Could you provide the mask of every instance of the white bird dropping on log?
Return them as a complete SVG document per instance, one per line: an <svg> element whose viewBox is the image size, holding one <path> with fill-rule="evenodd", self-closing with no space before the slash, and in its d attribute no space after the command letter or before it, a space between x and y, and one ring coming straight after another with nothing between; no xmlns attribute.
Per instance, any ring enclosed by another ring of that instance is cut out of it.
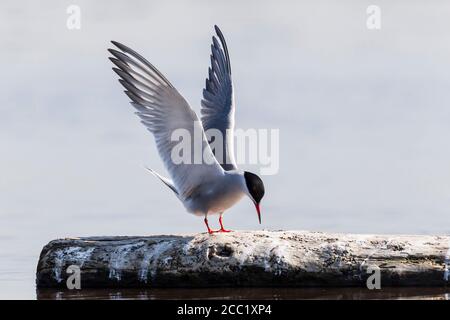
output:
<svg viewBox="0 0 450 320"><path fill-rule="evenodd" d="M136 114L140 117L141 121L154 136L159 153L170 176L170 180L150 169L149 170L173 191L189 212L199 216L203 216L208 232L230 232L223 227L222 214L236 203L246 194L255 205L259 220L261 224L260 204L265 192L263 181L255 174L238 169L234 158L233 145L235 104L229 54L224 37L219 28L215 26L216 35L212 39L210 62L201 104L201 122L183 97L158 69L139 54L123 44L111 41L119 50L111 49L107 50L114 56L109 59L116 65L113 69L120 77L119 82L124 86L126 95L131 99L131 103L137 110ZM187 132L190 137L197 137L196 141L191 141L191 149L195 152L187 154L190 161L175 162L171 153L178 143L172 139L173 132ZM219 133L222 139L221 147L213 149L205 134L209 129ZM210 230L207 217L211 214L219 214L220 229L216 231ZM198 155L195 145L200 145L200 162Z"/></svg>

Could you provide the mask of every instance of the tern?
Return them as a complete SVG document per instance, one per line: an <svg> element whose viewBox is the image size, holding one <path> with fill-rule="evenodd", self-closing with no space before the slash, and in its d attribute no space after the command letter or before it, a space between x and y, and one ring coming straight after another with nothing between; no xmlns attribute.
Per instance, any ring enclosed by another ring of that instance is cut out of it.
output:
<svg viewBox="0 0 450 320"><path fill-rule="evenodd" d="M120 78L119 80L143 124L154 136L159 154L171 178L164 177L150 168L150 172L171 189L189 212L202 217L209 233L231 231L224 228L222 217L224 213L244 196L248 196L255 206L260 224L261 222L260 202L265 192L263 181L254 173L239 170L236 164L233 147L235 104L229 53L222 31L215 25L216 36L212 37L210 65L201 103L201 121L183 97L164 75L140 54L119 42L111 41L117 49L107 49L114 56L109 58L114 65L113 69ZM172 151L177 143L171 136L176 129L182 129L194 136L196 131L201 133L199 137L203 156L206 161L196 162L173 162ZM212 143L204 132L214 128L223 138L220 148L212 148ZM208 223L208 215L219 214L220 230L212 230ZM218 149L223 153L221 159L217 159Z"/></svg>

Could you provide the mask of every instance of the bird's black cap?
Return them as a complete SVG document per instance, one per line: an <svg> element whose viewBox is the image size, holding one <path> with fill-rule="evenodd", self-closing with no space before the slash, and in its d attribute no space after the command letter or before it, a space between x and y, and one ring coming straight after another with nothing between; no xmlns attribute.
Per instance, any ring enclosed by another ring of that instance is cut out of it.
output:
<svg viewBox="0 0 450 320"><path fill-rule="evenodd" d="M250 194L255 202L259 203L263 197L265 192L265 190L263 182L257 175L250 172L245 171L244 174L245 181Z"/></svg>

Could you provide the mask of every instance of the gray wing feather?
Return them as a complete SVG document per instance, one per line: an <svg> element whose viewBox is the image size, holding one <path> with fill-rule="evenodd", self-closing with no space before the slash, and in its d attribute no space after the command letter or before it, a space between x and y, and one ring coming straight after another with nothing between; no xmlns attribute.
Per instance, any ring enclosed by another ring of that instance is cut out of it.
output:
<svg viewBox="0 0 450 320"><path fill-rule="evenodd" d="M217 160L224 170L235 170L237 167L234 156L234 146L233 142L234 128L234 117L235 109L233 87L231 73L231 67L229 55L225 40L223 35L219 28L215 25L215 29L218 39L213 35L211 49L211 63L203 92L201 115L202 124L207 135L209 129L215 129L221 132L223 139L222 150L213 150Z"/></svg>
<svg viewBox="0 0 450 320"><path fill-rule="evenodd" d="M202 125L197 116L186 101L167 79L149 62L133 50L120 43L113 41L114 45L121 50L109 49L113 57L109 57L116 67L112 69L120 76L119 81L123 86L128 97L132 100L131 103L137 111L136 114L140 117L141 121L154 136L159 153L169 173L171 180L160 175L152 170L152 172L176 193L182 200L201 184L223 174L223 170L215 159L204 133ZM191 159L191 163L175 163L171 156L172 150L180 141L172 141L172 133L178 129L186 130L194 137L194 132L201 132L201 144L204 157L209 159L197 164Z"/></svg>

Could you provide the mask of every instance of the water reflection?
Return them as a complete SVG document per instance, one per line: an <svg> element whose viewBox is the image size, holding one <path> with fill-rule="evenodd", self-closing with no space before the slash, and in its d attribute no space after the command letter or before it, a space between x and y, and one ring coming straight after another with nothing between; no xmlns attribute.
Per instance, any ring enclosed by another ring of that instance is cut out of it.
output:
<svg viewBox="0 0 450 320"><path fill-rule="evenodd" d="M194 289L177 288L165 289L95 289L70 290L50 289L37 289L37 300L88 299L103 299L110 300L125 299L142 300L165 299L260 299L310 299L343 300L349 299L354 300L381 299L409 299L432 300L450 300L450 289L446 288L421 288L412 287L408 288L387 288L379 290L370 290L363 288L216 288Z"/></svg>

